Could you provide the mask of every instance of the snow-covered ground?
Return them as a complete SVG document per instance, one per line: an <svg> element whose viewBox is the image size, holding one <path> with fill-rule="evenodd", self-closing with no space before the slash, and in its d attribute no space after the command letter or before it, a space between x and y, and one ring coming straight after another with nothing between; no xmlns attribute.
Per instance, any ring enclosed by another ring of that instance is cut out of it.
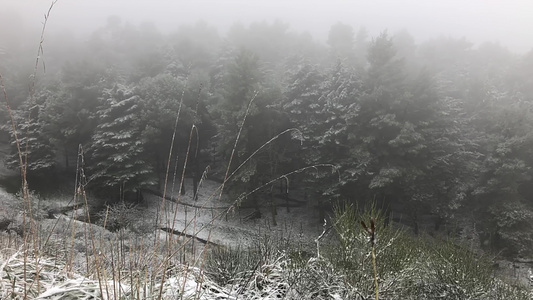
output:
<svg viewBox="0 0 533 300"><path fill-rule="evenodd" d="M164 205L165 209L160 214L160 227L172 228L177 231L196 236L201 239L220 245L233 246L250 246L257 240L265 235L272 237L290 239L293 243L312 244L314 239L323 231L322 222L319 221L319 213L312 203L307 203L299 207L290 207L288 212L287 207L277 207L275 219L277 224L275 226L268 198L259 196L261 203L261 218L249 218L256 210L252 208L229 208L234 204L234 200L230 199L225 195L220 199L220 183L208 180L204 181L199 189L198 200L194 201L192 197L192 182L185 180L187 193L183 196L176 192L172 193L169 186L167 195L177 200L179 204L166 200L163 204L162 197L145 193L143 208L147 215L156 216L159 209ZM297 196L299 192L295 191L291 196ZM284 200L277 199L279 203Z"/></svg>

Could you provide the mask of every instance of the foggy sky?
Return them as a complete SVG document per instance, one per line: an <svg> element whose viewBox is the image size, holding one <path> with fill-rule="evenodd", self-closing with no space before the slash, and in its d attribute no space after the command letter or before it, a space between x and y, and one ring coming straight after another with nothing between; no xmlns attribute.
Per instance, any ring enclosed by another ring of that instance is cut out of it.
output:
<svg viewBox="0 0 533 300"><path fill-rule="evenodd" d="M325 41L330 27L339 21L353 26L355 30L364 25L372 37L386 29L391 33L405 29L419 42L444 35L459 38L464 37L471 42L478 43L486 41L497 42L515 52L523 53L533 49L533 1L523 0L346 0L173 0L59 0L52 11L47 30L54 31L67 29L74 32L88 33L104 25L109 15L118 15L125 21L136 25L151 20L163 33L176 30L181 23L193 23L203 20L219 29L219 33L223 34L235 22L239 21L245 24L255 21L270 21L279 20L289 23L292 30L308 31L319 40ZM38 28L52 1L40 0L0 0L1 8L0 14L21 18L25 28ZM17 30L3 26L0 30Z"/></svg>

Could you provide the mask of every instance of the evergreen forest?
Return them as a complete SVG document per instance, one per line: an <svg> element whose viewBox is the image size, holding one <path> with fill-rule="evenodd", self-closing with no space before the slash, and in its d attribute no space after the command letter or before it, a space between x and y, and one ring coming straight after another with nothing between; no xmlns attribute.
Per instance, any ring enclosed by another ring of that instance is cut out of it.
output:
<svg viewBox="0 0 533 300"><path fill-rule="evenodd" d="M5 164L18 171L22 158L30 183L63 176L74 178L82 165L85 174L79 178L94 195L116 201L126 193L136 194L136 202L145 190L159 190L164 186L166 165L178 165L179 172L198 183L203 177L224 182L226 192L233 197L259 206L257 194L283 182L287 194L293 187L305 191L307 198L326 212L339 203L366 203L374 201L387 212L387 222L393 221L396 210L405 215L404 220L415 234L421 234L420 224L430 215L436 231L447 229L449 235L465 235L465 227L479 247L511 257L532 257L533 242L533 50L522 54L514 53L497 43L473 44L466 39L442 36L418 43L407 31L387 32L371 35L364 29L340 23L331 26L326 43L316 41L309 33L293 31L284 21L235 24L223 35L207 22L185 25L170 33L162 33L152 24L132 25L116 17L112 17L84 39L67 34L49 34L43 47L39 70L33 85L28 90L28 79L36 66L34 48L15 38L0 46L0 71L11 111L1 105L2 141L11 145ZM27 155L20 158L16 138ZM10 112L15 122L17 137L13 133Z"/></svg>

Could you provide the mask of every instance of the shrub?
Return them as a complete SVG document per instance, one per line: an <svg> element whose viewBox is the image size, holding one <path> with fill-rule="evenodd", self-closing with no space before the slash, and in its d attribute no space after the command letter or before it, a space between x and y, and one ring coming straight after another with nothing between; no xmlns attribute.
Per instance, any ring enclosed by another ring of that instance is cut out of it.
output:
<svg viewBox="0 0 533 300"><path fill-rule="evenodd" d="M361 221L375 220L376 235L375 252L379 285L379 294L384 297L394 299L460 299L501 299L498 294L515 295L519 300L522 294L521 289L497 283L493 275L492 262L488 257L474 253L469 249L452 240L443 241L423 236L413 236L390 225L385 227L383 212L372 205L364 209L347 205L335 208L334 225L337 234L338 246L331 248L326 257L331 263L335 272L342 274L349 286L370 298L374 291L372 263L368 234L361 225Z"/></svg>
<svg viewBox="0 0 533 300"><path fill-rule="evenodd" d="M238 247L234 248L228 247L217 247L211 250L206 260L205 269L207 273L211 275L216 282L223 285L235 283L235 279L242 280L245 272L255 271L259 267L267 262L274 260L279 256L279 251L284 247L280 247L281 243L268 236L264 236L255 242L253 246L248 248Z"/></svg>
<svg viewBox="0 0 533 300"><path fill-rule="evenodd" d="M127 229L137 233L144 233L152 231L152 228L147 228L146 222L143 222L142 213L139 209L137 204L126 203L122 201L111 205L108 205L106 210L103 210L96 214L97 220L97 225L103 226L107 229L114 232L123 229Z"/></svg>
<svg viewBox="0 0 533 300"><path fill-rule="evenodd" d="M412 276L409 268L419 254L416 247L413 247L413 238L404 232L391 226L385 226L385 214L373 204L362 209L348 205L336 207L334 211L334 225L337 236L339 247L335 247L328 257L336 268L336 269L344 274L349 284L371 294L374 289L372 259L370 254L371 246L368 235L361 225L361 221L375 220L376 235L375 248L378 276L382 280L400 274L407 276Z"/></svg>

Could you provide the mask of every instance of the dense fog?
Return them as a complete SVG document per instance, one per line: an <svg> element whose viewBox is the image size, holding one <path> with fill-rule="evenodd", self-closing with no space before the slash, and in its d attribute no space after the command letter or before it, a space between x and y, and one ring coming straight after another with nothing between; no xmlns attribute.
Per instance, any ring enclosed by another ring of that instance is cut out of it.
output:
<svg viewBox="0 0 533 300"><path fill-rule="evenodd" d="M533 1L467 0L209 0L0 0L0 299L374 299L533 299L533 16Z"/></svg>
<svg viewBox="0 0 533 300"><path fill-rule="evenodd" d="M392 33L405 29L419 42L442 35L458 38L463 37L476 44L487 41L500 43L513 51L525 52L533 48L533 19L531 15L533 3L525 0L500 1L494 0L488 1L478 0L466 1L450 0L428 1L410 0L394 1L386 0L370 1L322 0L301 1L261 1L229 0L172 1L158 0L154 1L102 0L89 1L69 0L58 2L48 26L50 33L80 33L87 34L105 22L110 15L116 15L126 22L136 25L146 22L153 22L160 31L167 33L176 30L180 25L192 23L202 20L214 26L222 35L236 22L247 24L252 22L280 20L289 24L291 29L299 31L307 31L320 41L325 41L330 26L338 22L342 22L356 28L364 26L373 37L386 28ZM19 39L24 37L21 33L34 33L39 30L43 15L50 5L50 1L32 0L3 0L0 15L0 33L2 37L0 45L12 43L4 37L16 32Z"/></svg>
<svg viewBox="0 0 533 300"><path fill-rule="evenodd" d="M363 202L373 199L396 213L403 214L415 233L431 218L435 230L459 235L462 224L474 229L478 246L512 255L531 255L533 236L530 225L533 219L533 142L532 23L530 2L522 1L69 1L57 1L49 13L41 46L41 30L51 2L42 1L5 1L0 16L0 72L5 93L1 114L2 141L10 151L5 160L7 166L15 170L21 166L17 149L25 149L28 175L33 178L53 178L52 174L75 173L82 154L89 179L85 187L97 196L119 199L119 193L161 188L167 159L179 166L196 187L207 169L210 177L227 182L224 190L238 200L247 199L260 208L260 200L252 195L291 173L291 180L313 200L322 213L338 201Z"/></svg>

